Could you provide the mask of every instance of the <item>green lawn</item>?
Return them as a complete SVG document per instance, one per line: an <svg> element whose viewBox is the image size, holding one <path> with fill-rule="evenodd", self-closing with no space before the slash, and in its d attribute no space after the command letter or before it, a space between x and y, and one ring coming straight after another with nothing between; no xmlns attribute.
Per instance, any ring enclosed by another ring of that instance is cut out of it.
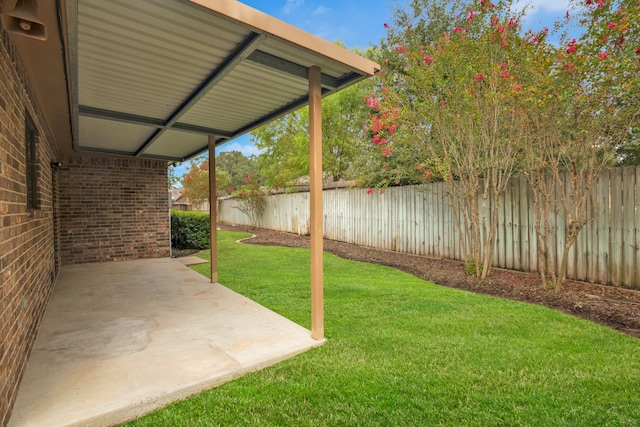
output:
<svg viewBox="0 0 640 427"><path fill-rule="evenodd" d="M326 345L173 405L130 423L134 426L356 426L640 426L640 341L603 327L538 306L513 302L441 287L387 267L349 261L325 254ZM221 231L219 235L219 279L224 285L305 326L310 328L309 250L235 244L234 240L247 234ZM202 264L198 270L208 275L209 264Z"/></svg>

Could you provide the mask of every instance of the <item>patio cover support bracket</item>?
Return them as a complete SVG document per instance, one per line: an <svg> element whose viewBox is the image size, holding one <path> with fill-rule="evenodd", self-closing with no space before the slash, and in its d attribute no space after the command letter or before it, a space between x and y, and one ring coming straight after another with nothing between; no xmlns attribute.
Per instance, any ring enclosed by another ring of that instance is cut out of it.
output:
<svg viewBox="0 0 640 427"><path fill-rule="evenodd" d="M209 170L209 196L210 230L210 253L211 275L211 283L218 283L218 266L217 243L217 205L216 182L215 149L215 136L210 135L208 140Z"/></svg>
<svg viewBox="0 0 640 427"><path fill-rule="evenodd" d="M311 257L311 324L312 338L319 340L324 338L323 271L323 219L322 196L322 126L321 103L322 94L321 83L322 78L320 68L315 66L309 68L309 130L310 152L310 223Z"/></svg>

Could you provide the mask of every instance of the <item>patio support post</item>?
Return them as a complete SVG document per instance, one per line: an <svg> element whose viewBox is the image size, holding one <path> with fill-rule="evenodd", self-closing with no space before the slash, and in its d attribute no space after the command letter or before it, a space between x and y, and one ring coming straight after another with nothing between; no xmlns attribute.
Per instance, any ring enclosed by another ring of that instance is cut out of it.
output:
<svg viewBox="0 0 640 427"><path fill-rule="evenodd" d="M211 283L218 283L218 267L217 244L217 204L216 183L215 150L215 136L210 135L208 140L209 170L209 191L210 235L210 253L211 275Z"/></svg>
<svg viewBox="0 0 640 427"><path fill-rule="evenodd" d="M323 242L322 173L322 127L321 104L321 72L320 67L309 67L309 129L310 151L310 228L311 250L311 323L312 338L321 340L324 336L323 270Z"/></svg>

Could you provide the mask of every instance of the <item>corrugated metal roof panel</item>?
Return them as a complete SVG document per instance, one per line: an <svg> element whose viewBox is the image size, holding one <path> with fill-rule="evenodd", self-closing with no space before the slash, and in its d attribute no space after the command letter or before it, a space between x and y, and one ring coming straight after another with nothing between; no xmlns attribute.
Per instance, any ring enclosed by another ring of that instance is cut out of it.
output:
<svg viewBox="0 0 640 427"><path fill-rule="evenodd" d="M176 158L180 158L185 152L190 153L196 151L202 147L208 145L208 136L203 134L197 133L185 132L169 130L162 135L144 154L146 156L171 157Z"/></svg>
<svg viewBox="0 0 640 427"><path fill-rule="evenodd" d="M85 149L93 149L123 153L135 153L136 149L156 130L152 128L128 123L121 123L114 121L99 119L91 117L80 117L80 137L83 144L81 147Z"/></svg>
<svg viewBox="0 0 640 427"><path fill-rule="evenodd" d="M228 140L306 103L308 90L307 73L310 66L321 66L326 91L331 92L373 73L375 64L235 1L177 0L67 0L71 72L74 108L80 115L74 122L74 146L78 149L111 150L115 153L180 160L206 148L209 134ZM200 134L185 133L186 129Z"/></svg>
<svg viewBox="0 0 640 427"><path fill-rule="evenodd" d="M203 126L209 126L230 131L235 131L241 128L246 122L247 117L253 117L258 118L284 105L289 101L305 93L308 89L308 83L299 79L270 70L251 63L245 62L229 75L227 79L214 88L195 106L181 118L181 122Z"/></svg>

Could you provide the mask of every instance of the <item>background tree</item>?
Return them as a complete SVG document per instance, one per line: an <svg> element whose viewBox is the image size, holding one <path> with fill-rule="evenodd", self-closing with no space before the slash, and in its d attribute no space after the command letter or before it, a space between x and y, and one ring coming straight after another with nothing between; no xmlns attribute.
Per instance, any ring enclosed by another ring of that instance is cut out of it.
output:
<svg viewBox="0 0 640 427"><path fill-rule="evenodd" d="M182 178L182 182L183 194L189 199L191 203L199 205L209 200L209 167L208 156L201 155L194 158L190 161L190 166L189 170ZM231 182L231 178L227 172L216 168L216 198L226 194Z"/></svg>
<svg viewBox="0 0 640 427"><path fill-rule="evenodd" d="M252 173L259 179L257 171L257 160L256 156L246 156L239 151L229 151L227 152L222 152L216 156L216 169L228 173L230 177L230 186L237 188L241 187L244 183L245 177L250 173Z"/></svg>
<svg viewBox="0 0 640 427"><path fill-rule="evenodd" d="M190 165L189 170L182 178L182 185L184 197L187 197L192 204L200 204L209 199L209 182L208 159L203 154L190 160Z"/></svg>
<svg viewBox="0 0 640 427"><path fill-rule="evenodd" d="M175 166L173 165L169 165L167 169L168 177L168 188L171 189L178 189L181 183L181 177L175 175Z"/></svg>
<svg viewBox="0 0 640 427"><path fill-rule="evenodd" d="M267 191L265 187L261 186L259 182L255 179L252 173L249 173L244 180L244 185L234 192L236 203L233 207L245 214L248 218L252 227L256 228L266 205L266 200L265 198Z"/></svg>

